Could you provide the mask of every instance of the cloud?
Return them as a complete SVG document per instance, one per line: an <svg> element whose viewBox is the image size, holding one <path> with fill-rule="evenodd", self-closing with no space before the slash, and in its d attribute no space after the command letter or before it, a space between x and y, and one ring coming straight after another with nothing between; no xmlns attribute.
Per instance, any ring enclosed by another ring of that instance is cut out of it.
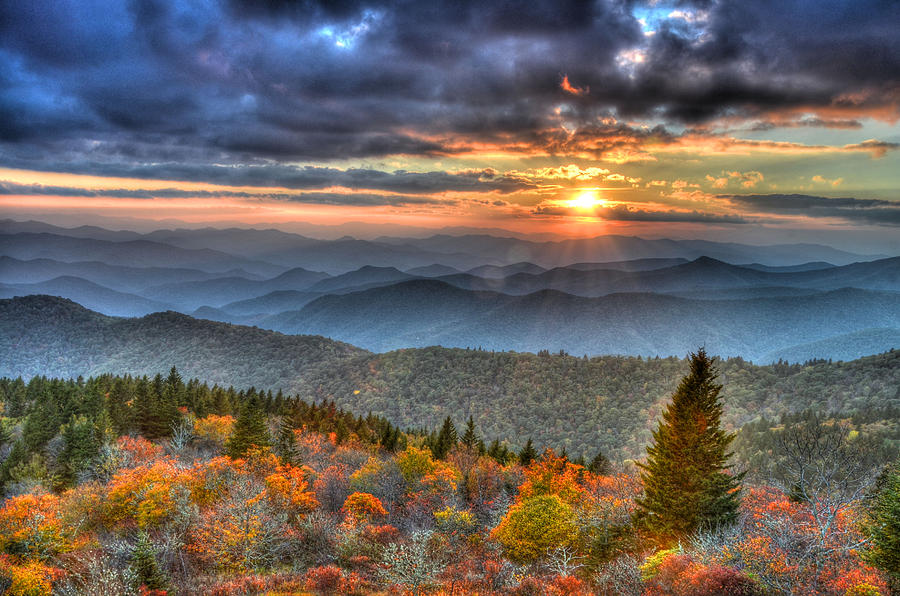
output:
<svg viewBox="0 0 900 596"><path fill-rule="evenodd" d="M573 95L580 96L589 93L589 87L580 88L574 86L569 82L568 75L564 75L561 83L560 84L560 88L564 91Z"/></svg>
<svg viewBox="0 0 900 596"><path fill-rule="evenodd" d="M649 159L646 148L672 143L683 125L711 126L717 123L798 122L798 126L854 127L861 117L895 121L900 115L900 40L892 23L900 22L900 4L883 0L711 2L660 12L650 37L632 10L639 4L620 0L538 0L526 3L462 1L451 3L392 1L361 2L213 0L191 3L152 0L112 3L99 0L57 3L51 12L32 2L0 2L0 152L4 162L66 162L234 164L463 154L484 148L558 155L587 155L621 162ZM879 156L897 147L893 142L871 141L845 147ZM636 120L652 122L647 131L627 123Z"/></svg>
<svg viewBox="0 0 900 596"><path fill-rule="evenodd" d="M230 186L279 187L291 189L314 189L332 187L342 187L354 190L375 190L400 193L427 194L442 192L490 192L509 193L536 188L536 184L525 177L513 174L505 175L489 168L456 172L433 171L429 172L412 172L404 170L387 171L359 168L342 169L312 166L299 167L278 164L229 166L174 163L150 164L94 163L44 163L44 168L50 171L90 174L110 177L199 182Z"/></svg>
<svg viewBox="0 0 900 596"><path fill-rule="evenodd" d="M258 193L220 190L188 190L175 188L155 189L93 189L32 184L19 184L7 181L0 181L0 195L60 196L93 198L100 197L139 199L172 198L233 198L258 201L277 201L301 203L352 206L444 205L458 204L456 200L430 196L360 193L316 192L280 193L262 192Z"/></svg>
<svg viewBox="0 0 900 596"><path fill-rule="evenodd" d="M670 210L662 211L639 209L622 204L606 207L598 207L590 211L590 216L609 221L701 223L730 224L744 224L749 222L745 218L739 215L706 213L697 211L691 211L687 212ZM534 215L547 216L561 216L584 217L586 213L582 210L558 204L546 204L535 207L532 212Z"/></svg>
<svg viewBox="0 0 900 596"><path fill-rule="evenodd" d="M797 194L769 194L767 195L719 195L718 198L727 200L738 207L771 214L801 215L805 217L820 218L836 218L862 223L888 225L900 225L900 202L880 199L836 198Z"/></svg>

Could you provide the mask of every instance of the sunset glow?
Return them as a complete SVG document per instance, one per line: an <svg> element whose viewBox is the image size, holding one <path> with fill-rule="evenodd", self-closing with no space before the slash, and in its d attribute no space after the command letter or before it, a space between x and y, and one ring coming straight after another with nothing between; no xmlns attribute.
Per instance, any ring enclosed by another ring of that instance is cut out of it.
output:
<svg viewBox="0 0 900 596"><path fill-rule="evenodd" d="M574 199L570 200L568 204L572 207L580 210L587 211L593 210L597 207L606 206L606 200L599 197L596 191L590 190L586 190L577 195Z"/></svg>
<svg viewBox="0 0 900 596"><path fill-rule="evenodd" d="M94 2L60 5L51 19L38 17L36 8L10 11L0 28L0 48L8 71L0 114L9 114L0 130L0 207L16 219L50 213L113 217L119 220L260 224L386 222L418 228L459 227L562 234L597 234L589 222L641 234L782 239L853 235L886 248L900 244L894 231L900 220L900 105L896 69L844 63L852 55L897 55L896 41L869 12L839 7L808 19L803 6L790 5L774 24L761 8L743 2L734 14L716 1L703 10L641 1L626 8L586 3L557 24L537 7L523 8L520 15L428 12L424 6L313 10L305 21L275 2L268 10L238 1L170 5L150 26L126 5L100 8ZM742 39L725 61L716 49Z"/></svg>

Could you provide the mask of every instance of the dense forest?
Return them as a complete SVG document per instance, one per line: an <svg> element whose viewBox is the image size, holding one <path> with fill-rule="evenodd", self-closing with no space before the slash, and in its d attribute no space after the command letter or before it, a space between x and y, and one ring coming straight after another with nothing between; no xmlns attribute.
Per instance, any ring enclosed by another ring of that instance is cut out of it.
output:
<svg viewBox="0 0 900 596"><path fill-rule="evenodd" d="M279 391L225 387L183 378L175 368L154 377L106 374L86 379L0 378L0 480L5 498L0 509L0 585L14 595L75 594L477 594L564 595L597 594L657 595L771 594L886 595L898 585L897 537L900 533L900 470L897 466L896 428L885 426L898 412L862 408L846 419L803 411L772 422L760 417L736 436L722 426L725 371L740 372L732 363L715 363L700 352L657 413L649 447L636 464L599 451L586 458L533 439L522 445L488 433L474 417L456 422L449 416L433 428L401 429L392 418L350 413L329 401L312 403ZM571 364L582 360L542 354L533 361ZM672 481L687 460L694 483ZM682 361L672 360L670 370L685 372ZM733 447L741 463L728 457Z"/></svg>
<svg viewBox="0 0 900 596"><path fill-rule="evenodd" d="M137 319L108 318L64 299L36 296L0 301L0 375L77 377L108 373L164 376L174 364L183 375L244 390L254 386L295 394L309 402L331 401L358 415L377 414L403 427L437 427L448 415L460 426L471 416L486 438L510 441L512 448L521 449L529 436L540 445L590 459L599 449L617 459L642 458L653 424L687 367L686 359L604 356L589 358L545 351L537 354L432 347L375 354L317 336L288 336L259 329L200 320L176 313L160 313ZM760 366L736 357L719 363L725 405L723 423L733 431L752 423L777 425L782 415L794 415L809 409L865 424L864 433L874 433L897 444L900 401L900 352L895 351L847 362L813 361Z"/></svg>

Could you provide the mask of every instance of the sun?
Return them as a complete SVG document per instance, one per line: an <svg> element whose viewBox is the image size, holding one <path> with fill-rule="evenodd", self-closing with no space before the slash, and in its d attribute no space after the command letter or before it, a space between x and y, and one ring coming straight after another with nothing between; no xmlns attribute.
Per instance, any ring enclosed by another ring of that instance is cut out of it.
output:
<svg viewBox="0 0 900 596"><path fill-rule="evenodd" d="M568 206L581 210L592 210L597 207L605 205L606 201L598 196L597 192L592 190L587 190L582 192L575 198L568 201Z"/></svg>

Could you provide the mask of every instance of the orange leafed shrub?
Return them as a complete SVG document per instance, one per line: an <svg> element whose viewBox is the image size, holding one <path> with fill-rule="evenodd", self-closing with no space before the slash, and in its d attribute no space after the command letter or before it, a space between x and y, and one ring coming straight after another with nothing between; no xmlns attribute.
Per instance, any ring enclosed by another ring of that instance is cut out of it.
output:
<svg viewBox="0 0 900 596"><path fill-rule="evenodd" d="M235 419L229 415L221 416L213 414L194 421L194 435L200 439L209 441L223 446L230 436L233 430Z"/></svg>
<svg viewBox="0 0 900 596"><path fill-rule="evenodd" d="M117 444L119 448L125 455L126 462L130 462L134 464L146 464L159 458L162 457L164 450L162 446L155 444L142 437L138 437L122 436L117 439Z"/></svg>
<svg viewBox="0 0 900 596"><path fill-rule="evenodd" d="M109 523L134 522L138 527L145 528L159 524L173 514L175 509L175 491L180 490L189 491L190 475L187 471L178 468L172 460L164 459L151 464L120 471L108 482L105 509L105 516Z"/></svg>
<svg viewBox="0 0 900 596"><path fill-rule="evenodd" d="M370 493L359 492L355 492L348 496L344 503L343 508L348 517L348 521L355 523L362 523L370 521L376 517L387 515L387 512L379 499Z"/></svg>
<svg viewBox="0 0 900 596"><path fill-rule="evenodd" d="M16 564L8 555L2 555L0 559L0 577L5 577L10 586L4 594L11 596L50 596L52 592L52 582L62 577L62 571L38 562L33 561L22 564Z"/></svg>
<svg viewBox="0 0 900 596"><path fill-rule="evenodd" d="M734 569L719 565L704 565L693 560L690 556L673 551L663 551L661 560L653 564L652 575L646 582L646 596L716 596L724 594L735 596L757 596L762 594L760 588L753 580Z"/></svg>
<svg viewBox="0 0 900 596"><path fill-rule="evenodd" d="M589 475L585 468L571 463L561 457L556 456L552 450L547 450L541 458L533 462L525 471L525 480L519 488L519 499L523 500L540 495L556 495L570 505L575 505L581 502L585 494L584 481Z"/></svg>
<svg viewBox="0 0 900 596"><path fill-rule="evenodd" d="M265 488L266 496L272 505L293 514L305 514L317 508L319 504L314 493L309 490L309 484L306 479L306 471L301 468L290 465L281 465L276 468L276 471L265 478Z"/></svg>
<svg viewBox="0 0 900 596"><path fill-rule="evenodd" d="M42 495L25 494L7 499L0 510L0 548L10 553L23 554L31 558L43 560L53 555L71 549L71 544L66 535L67 531L60 519L60 498L52 494Z"/></svg>

